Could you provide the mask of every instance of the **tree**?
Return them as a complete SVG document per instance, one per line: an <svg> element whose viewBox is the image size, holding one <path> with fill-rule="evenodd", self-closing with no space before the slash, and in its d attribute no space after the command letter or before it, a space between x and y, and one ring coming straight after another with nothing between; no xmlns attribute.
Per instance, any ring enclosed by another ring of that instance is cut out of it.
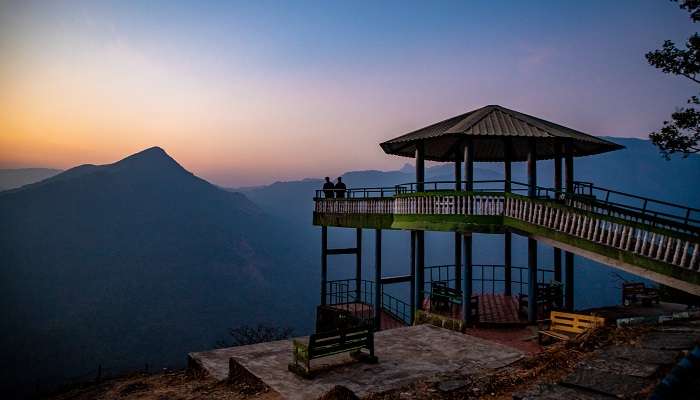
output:
<svg viewBox="0 0 700 400"><path fill-rule="evenodd" d="M671 121L663 121L663 127L657 132L652 132L649 136L653 144L657 146L666 159L670 159L670 155L676 153L682 154L684 158L692 154L700 152L700 112L693 106L700 105L700 99L696 96L692 96L687 102L690 106L679 109L671 115ZM684 77L699 85L700 83L700 36L696 32L687 41L684 48L679 48L670 40L665 41L662 48L646 54L645 56L649 64L661 70L665 73ZM680 8L688 11L693 22L700 22L700 0L670 0L679 3Z"/></svg>

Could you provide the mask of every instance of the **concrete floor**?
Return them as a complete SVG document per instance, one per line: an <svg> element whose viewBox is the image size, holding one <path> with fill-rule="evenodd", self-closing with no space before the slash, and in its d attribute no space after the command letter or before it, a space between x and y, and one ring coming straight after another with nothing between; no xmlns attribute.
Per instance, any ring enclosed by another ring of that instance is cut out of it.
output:
<svg viewBox="0 0 700 400"><path fill-rule="evenodd" d="M428 325L421 325L378 332L375 336L375 350L379 360L379 364L365 364L357 362L345 355L312 361L312 369L319 371L313 380L305 380L287 371L287 366L291 359L292 342L287 340L189 354L191 365L201 368L215 378L222 380L228 377L230 359L258 378L284 397L291 400L317 398L336 385L346 386L360 396L400 387L419 379L424 379L439 375L468 375L479 371L505 366L521 358L524 353L513 348L472 336Z"/></svg>

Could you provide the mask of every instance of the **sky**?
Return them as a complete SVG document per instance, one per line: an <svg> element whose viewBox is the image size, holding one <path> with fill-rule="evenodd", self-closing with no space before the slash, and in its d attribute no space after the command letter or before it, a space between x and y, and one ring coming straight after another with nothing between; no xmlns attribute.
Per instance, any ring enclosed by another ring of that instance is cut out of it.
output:
<svg viewBox="0 0 700 400"><path fill-rule="evenodd" d="M601 1L473 1L451 2L319 1L315 2L269 1L232 2L124 1L0 1L0 168L39 167L67 168L77 165L110 163L150 146L160 146L193 173L224 186L244 186L311 177L334 176L349 170L398 168L410 159L383 154L378 143L455 115L489 104L499 104L595 135L645 138L698 90L693 82L663 74L647 64L643 55L669 39L682 43L696 28L677 4L663 0Z"/></svg>

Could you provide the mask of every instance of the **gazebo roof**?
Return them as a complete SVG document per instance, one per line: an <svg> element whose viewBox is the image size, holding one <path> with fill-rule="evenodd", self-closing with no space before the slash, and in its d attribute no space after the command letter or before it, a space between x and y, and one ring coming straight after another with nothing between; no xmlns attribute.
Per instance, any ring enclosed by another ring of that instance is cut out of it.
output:
<svg viewBox="0 0 700 400"><path fill-rule="evenodd" d="M496 105L490 105L462 114L395 138L380 144L385 153L415 158L416 143L423 142L425 147L425 159L436 161L455 161L458 153L461 161L460 145L469 137L474 145L474 161L504 161L508 146L511 161L524 161L527 157L529 139L535 138L537 160L554 158L557 143L571 142L573 157L592 155L622 149L624 146L535 117Z"/></svg>

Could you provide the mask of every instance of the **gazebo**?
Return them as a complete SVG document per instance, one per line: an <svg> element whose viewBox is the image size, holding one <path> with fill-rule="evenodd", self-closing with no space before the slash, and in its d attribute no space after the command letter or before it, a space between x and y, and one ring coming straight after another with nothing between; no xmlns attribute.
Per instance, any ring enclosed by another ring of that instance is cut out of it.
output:
<svg viewBox="0 0 700 400"><path fill-rule="evenodd" d="M386 154L415 158L416 172L416 191L423 192L425 179L425 160L444 162L454 162L454 191L473 191L473 162L504 162L504 192L511 192L511 162L527 161L528 197L536 197L537 180L536 161L554 159L554 191L572 194L574 187L574 158L623 149L621 145L545 120L497 105L489 105L484 107L444 120L384 142L380 145ZM462 282L462 319L468 322L471 316L470 303L472 291L472 279L462 279L462 271L465 277L472 277L472 233L455 232L454 258L456 282ZM425 254L425 232L421 230L411 231L412 248L415 252L417 288L422 288L424 284ZM564 261L565 269L564 302L566 309L573 309L573 276L574 260L573 253L565 252ZM512 235L511 230L505 230L504 237L505 294L510 296L511 251ZM537 241L528 236L528 271L529 283L537 282ZM529 284L528 289L528 320L533 323L536 319L536 284ZM561 250L554 247L554 279L562 282ZM422 294L419 289L417 305L423 304ZM562 186L562 159L564 159L564 183ZM463 176L461 163L464 163Z"/></svg>

